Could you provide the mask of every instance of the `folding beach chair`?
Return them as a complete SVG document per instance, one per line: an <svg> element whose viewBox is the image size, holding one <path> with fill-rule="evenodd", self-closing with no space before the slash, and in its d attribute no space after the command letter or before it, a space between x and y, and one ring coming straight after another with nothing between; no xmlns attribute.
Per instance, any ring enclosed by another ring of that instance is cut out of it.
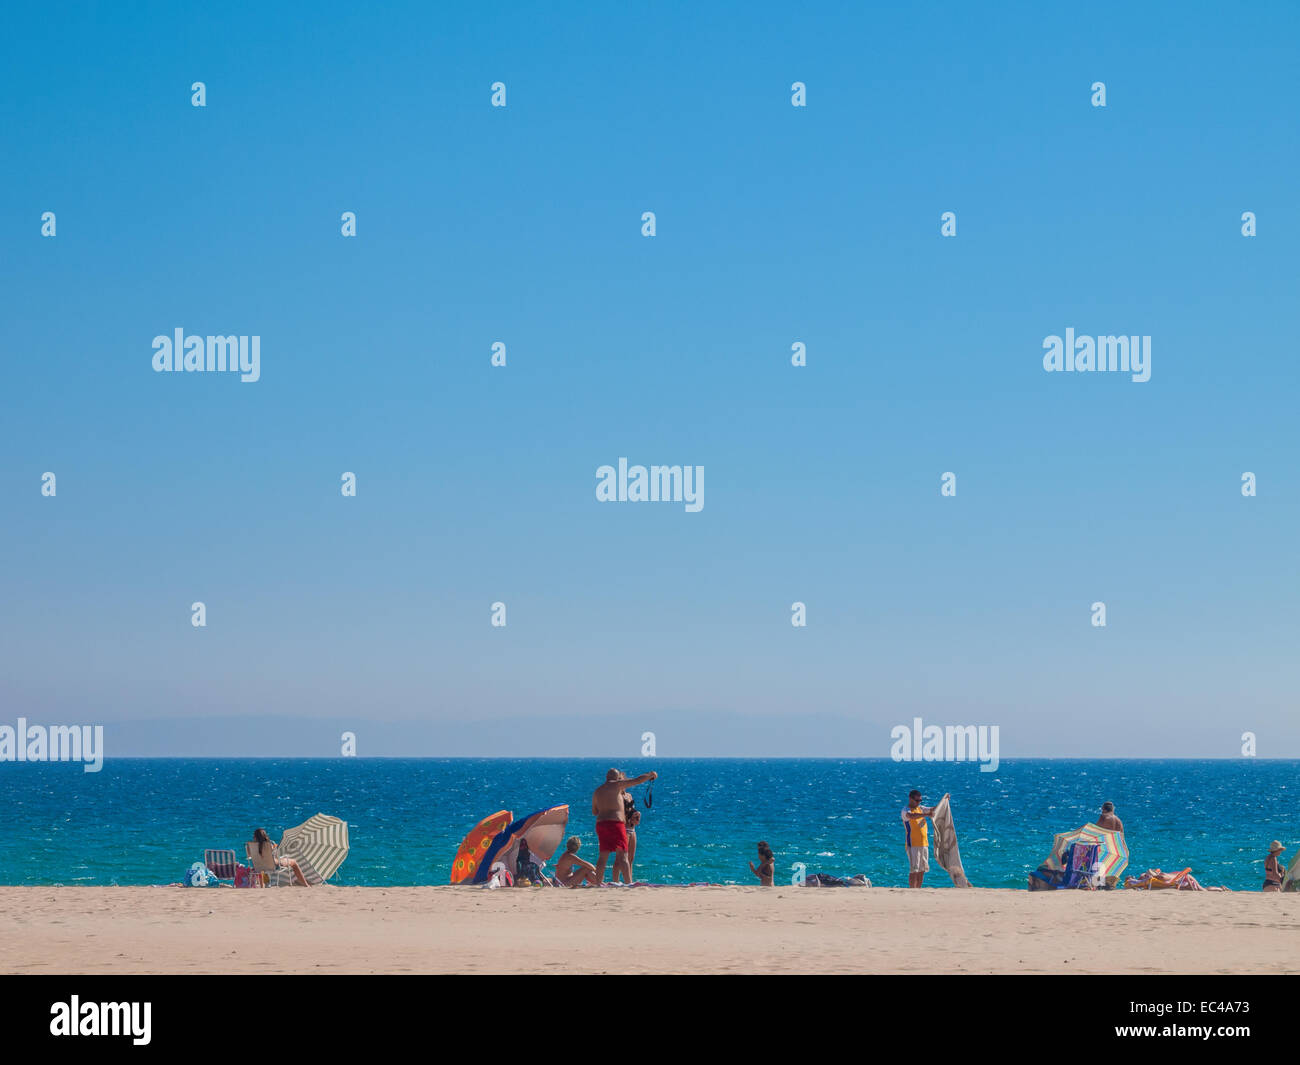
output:
<svg viewBox="0 0 1300 1065"><path fill-rule="evenodd" d="M1093 842L1084 842L1080 841L1070 844L1065 855L1064 869L1065 875L1064 882L1061 886L1065 888L1094 888L1100 886L1098 882L1100 878L1096 868L1099 864L1100 844Z"/></svg>
<svg viewBox="0 0 1300 1065"><path fill-rule="evenodd" d="M275 887L294 886L295 882L291 870L279 867L275 861L275 845L273 844L263 853L259 853L257 844L249 840L245 845L246 853L255 875L260 881L262 886Z"/></svg>
<svg viewBox="0 0 1300 1065"><path fill-rule="evenodd" d="M237 874L237 863L236 852L232 849L205 849L204 865L214 873L217 879L235 881Z"/></svg>

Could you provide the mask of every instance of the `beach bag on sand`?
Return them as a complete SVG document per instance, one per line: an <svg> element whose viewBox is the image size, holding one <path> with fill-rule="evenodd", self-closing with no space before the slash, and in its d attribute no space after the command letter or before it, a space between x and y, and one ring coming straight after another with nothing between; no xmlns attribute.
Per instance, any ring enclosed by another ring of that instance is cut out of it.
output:
<svg viewBox="0 0 1300 1065"><path fill-rule="evenodd" d="M196 861L191 865L182 878L182 883L188 887L196 887L217 886L219 882L213 873L200 861Z"/></svg>
<svg viewBox="0 0 1300 1065"><path fill-rule="evenodd" d="M491 868L491 875L486 883L486 887L490 890L495 890L503 886L514 887L514 877L502 862L495 862Z"/></svg>

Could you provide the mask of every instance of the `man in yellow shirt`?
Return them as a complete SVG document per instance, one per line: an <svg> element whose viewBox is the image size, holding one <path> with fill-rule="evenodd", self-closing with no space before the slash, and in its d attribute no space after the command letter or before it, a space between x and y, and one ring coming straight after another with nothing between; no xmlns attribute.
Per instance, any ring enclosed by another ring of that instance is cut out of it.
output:
<svg viewBox="0 0 1300 1065"><path fill-rule="evenodd" d="M928 831L927 820L934 812L934 807L921 807L922 792L913 789L909 794L907 808L903 809L901 818L905 828L905 847L909 864L909 888L922 888L925 873L929 870L928 851Z"/></svg>

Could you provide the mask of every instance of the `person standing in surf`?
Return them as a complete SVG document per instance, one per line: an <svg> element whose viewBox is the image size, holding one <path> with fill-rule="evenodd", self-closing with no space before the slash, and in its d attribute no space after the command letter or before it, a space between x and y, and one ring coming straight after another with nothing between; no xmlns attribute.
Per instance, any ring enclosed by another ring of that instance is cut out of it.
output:
<svg viewBox="0 0 1300 1065"><path fill-rule="evenodd" d="M625 815L624 793L626 789L657 779L657 773L652 771L631 779L626 778L620 770L612 768L607 771L605 782L597 787L593 793L592 810L596 820L596 832L598 840L597 883L603 883L606 863L610 854L614 854L614 881L621 875L630 883L631 877L628 865L628 839Z"/></svg>

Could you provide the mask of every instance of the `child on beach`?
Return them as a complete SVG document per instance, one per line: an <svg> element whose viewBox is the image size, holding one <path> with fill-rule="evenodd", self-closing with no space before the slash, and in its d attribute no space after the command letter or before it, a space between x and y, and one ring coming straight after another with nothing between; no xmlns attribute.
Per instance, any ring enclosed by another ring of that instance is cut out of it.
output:
<svg viewBox="0 0 1300 1065"><path fill-rule="evenodd" d="M749 866L754 875L758 877L762 886L774 886L774 853L765 841L759 841L757 847L760 860L760 865L756 868L751 860Z"/></svg>

